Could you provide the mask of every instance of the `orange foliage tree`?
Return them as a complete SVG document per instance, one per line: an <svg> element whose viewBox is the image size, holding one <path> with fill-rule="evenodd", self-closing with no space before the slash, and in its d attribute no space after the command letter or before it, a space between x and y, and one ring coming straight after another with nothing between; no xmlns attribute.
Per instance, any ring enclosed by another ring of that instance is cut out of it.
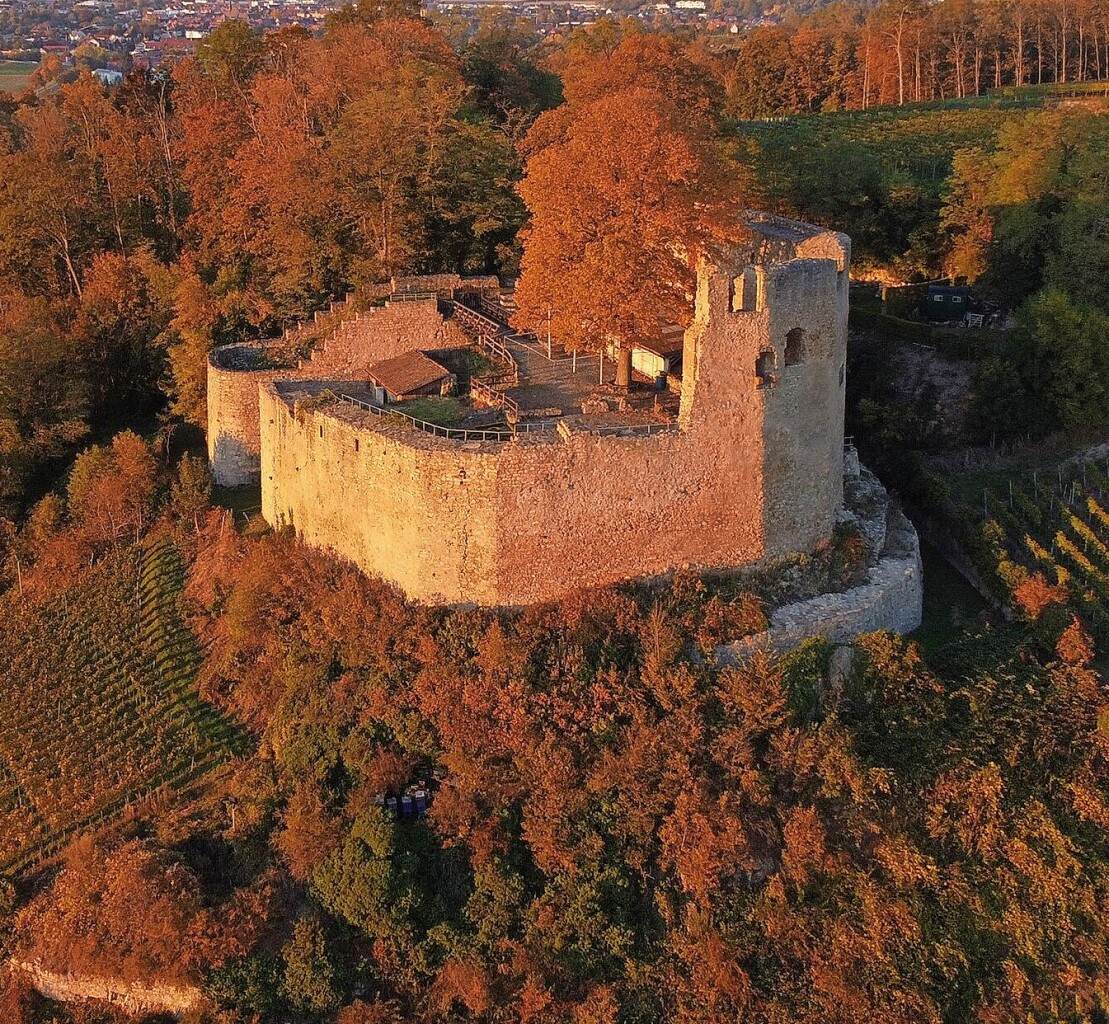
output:
<svg viewBox="0 0 1109 1024"><path fill-rule="evenodd" d="M541 116L524 142L529 159L520 189L532 217L524 232L524 252L516 295L519 308L514 324L530 330L546 324L568 347L598 351L613 348L620 352L617 383L629 384L632 346L658 336L665 324L689 322L696 260L709 243L739 232L740 197L735 174L725 169L706 111L676 106L647 73L616 91L607 91L579 73L571 93L583 98ZM602 85L612 84L608 62L600 61L595 72ZM620 68L623 48L641 45L625 43L611 59Z"/></svg>

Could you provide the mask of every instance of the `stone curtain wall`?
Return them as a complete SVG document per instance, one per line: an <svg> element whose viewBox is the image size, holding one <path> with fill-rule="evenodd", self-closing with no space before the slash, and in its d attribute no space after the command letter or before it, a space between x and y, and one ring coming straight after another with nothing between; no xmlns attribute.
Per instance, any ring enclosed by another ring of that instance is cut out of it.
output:
<svg viewBox="0 0 1109 1024"><path fill-rule="evenodd" d="M678 565L726 566L754 561L763 550L758 479L760 459L756 445L702 449L678 432L631 437L533 435L503 444L458 443L383 423L343 403L296 412L273 386L262 392L261 413L267 428L262 437L263 516L274 525L292 525L307 543L331 550L396 584L413 598L430 603L523 604L557 598L571 589L664 572ZM749 500L721 501L721 473Z"/></svg>
<svg viewBox="0 0 1109 1024"><path fill-rule="evenodd" d="M494 518L498 531L496 603L521 604L556 598L577 587L599 585L633 577L658 575L680 566L730 566L758 560L764 548L760 502L760 451L757 438L744 445L729 446L725 437L712 447L695 444L688 435L677 432L647 436L619 437L574 434L567 443L556 439L544 445L511 444L500 458Z"/></svg>
<svg viewBox="0 0 1109 1024"><path fill-rule="evenodd" d="M846 345L846 239L830 233L788 223L775 243L789 255L811 240L828 254L754 268L756 280L747 306L736 308L736 279L750 272L745 260L700 268L694 324L687 333L680 429L647 436L600 436L571 429L569 435L526 435L505 443L460 443L393 426L341 402L295 415L285 394L296 385L279 383L265 388L261 405L263 514L273 524L291 523L305 542L334 551L400 586L409 596L431 603L523 604L556 598L572 590L680 568L737 566L807 549L830 537L842 499L842 366ZM785 368L786 334L803 328L807 345L803 363ZM777 354L777 383L763 388L754 370L761 350Z"/></svg>
<svg viewBox="0 0 1109 1024"><path fill-rule="evenodd" d="M365 379L367 369L377 362L415 350L443 349L468 344L468 339L452 322L443 320L435 299L397 302L371 308L345 320L312 351L310 359L303 361L298 376L305 378L343 380Z"/></svg>
<svg viewBox="0 0 1109 1024"><path fill-rule="evenodd" d="M464 345L468 341L455 324L444 320L438 311L436 299L385 304L344 319L297 368L274 370L246 370L234 368L243 363L240 357L265 350L265 345L234 345L215 350L209 358L207 387L209 460L215 482L225 487L257 484L260 474L259 387L276 381L297 378L352 380L365 376L366 369L375 362L416 349L440 349Z"/></svg>
<svg viewBox="0 0 1109 1024"><path fill-rule="evenodd" d="M434 292L451 298L457 290L491 292L499 292L500 286L499 279L494 275L471 277L464 277L454 273L415 275L393 278L391 283L393 292Z"/></svg>
<svg viewBox="0 0 1109 1024"><path fill-rule="evenodd" d="M305 543L334 551L368 571L394 582L415 598L434 602L491 601L494 596L496 455L431 437L404 426L377 419L372 430L360 421L367 414L341 402L320 410L294 410L273 386L262 389L262 513L276 527L292 525Z"/></svg>

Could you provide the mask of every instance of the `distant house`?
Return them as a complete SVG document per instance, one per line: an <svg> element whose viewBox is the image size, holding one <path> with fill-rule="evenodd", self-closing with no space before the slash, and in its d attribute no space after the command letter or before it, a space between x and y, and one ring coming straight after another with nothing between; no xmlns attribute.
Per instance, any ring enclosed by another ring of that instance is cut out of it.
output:
<svg viewBox="0 0 1109 1024"><path fill-rule="evenodd" d="M962 319L970 309L970 292L967 287L936 285L929 285L927 293L924 297L921 310L926 319L946 321Z"/></svg>
<svg viewBox="0 0 1109 1024"><path fill-rule="evenodd" d="M43 59L50 57L54 57L64 66L69 66L71 62L71 56L68 44L46 44L40 47L40 53Z"/></svg>
<svg viewBox="0 0 1109 1024"><path fill-rule="evenodd" d="M439 363L421 352L413 351L377 363L370 367L367 374L370 384L382 391L386 401L396 402L419 396L448 394L452 390L455 380L454 375Z"/></svg>
<svg viewBox="0 0 1109 1024"><path fill-rule="evenodd" d="M135 62L153 68L163 64L173 65L196 51L196 41L179 37L170 37L157 40L140 40L132 51L131 56Z"/></svg>
<svg viewBox="0 0 1109 1024"><path fill-rule="evenodd" d="M121 71L110 69L96 69L92 73L103 86L110 88L118 87L123 81L123 75Z"/></svg>

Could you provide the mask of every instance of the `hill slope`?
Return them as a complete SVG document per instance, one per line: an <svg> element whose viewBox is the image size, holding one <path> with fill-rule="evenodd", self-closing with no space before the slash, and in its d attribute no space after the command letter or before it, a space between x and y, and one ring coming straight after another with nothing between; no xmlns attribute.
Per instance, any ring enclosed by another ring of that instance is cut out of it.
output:
<svg viewBox="0 0 1109 1024"><path fill-rule="evenodd" d="M20 870L51 851L73 831L114 814L132 800L164 786L172 791L199 778L228 757L238 742L234 728L198 696L194 683L201 652L177 609L185 573L179 553L168 540L157 540L113 554L70 590L39 606L18 607L11 596L0 613L7 623L0 637L0 662L9 666L0 696L0 869Z"/></svg>

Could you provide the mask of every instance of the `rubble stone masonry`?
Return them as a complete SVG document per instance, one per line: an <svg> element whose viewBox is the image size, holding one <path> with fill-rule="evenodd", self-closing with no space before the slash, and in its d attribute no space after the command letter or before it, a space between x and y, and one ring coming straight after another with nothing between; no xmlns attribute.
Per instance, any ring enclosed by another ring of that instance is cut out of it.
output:
<svg viewBox="0 0 1109 1024"><path fill-rule="evenodd" d="M843 409L849 241L845 236L790 222L762 218L753 245L720 256L700 267L693 325L686 332L680 421L672 430L632 436L592 433L579 426L560 433L522 435L505 442L464 442L431 436L339 402L321 406L296 400L306 387L284 378L257 379L263 514L270 523L291 525L306 542L335 552L396 584L413 598L432 603L524 604L556 598L574 589L682 568L739 566L811 549L831 535L842 500Z"/></svg>
<svg viewBox="0 0 1109 1024"><path fill-rule="evenodd" d="M441 317L435 299L389 303L346 317L298 366L281 369L243 369L251 362L279 350L265 343L226 346L214 351L209 358L207 382L208 406L208 455L215 482L226 487L258 483L260 447L258 401L259 386L278 380L327 378L351 380L363 377L371 364L416 349L438 349L463 345L468 341L456 325Z"/></svg>

